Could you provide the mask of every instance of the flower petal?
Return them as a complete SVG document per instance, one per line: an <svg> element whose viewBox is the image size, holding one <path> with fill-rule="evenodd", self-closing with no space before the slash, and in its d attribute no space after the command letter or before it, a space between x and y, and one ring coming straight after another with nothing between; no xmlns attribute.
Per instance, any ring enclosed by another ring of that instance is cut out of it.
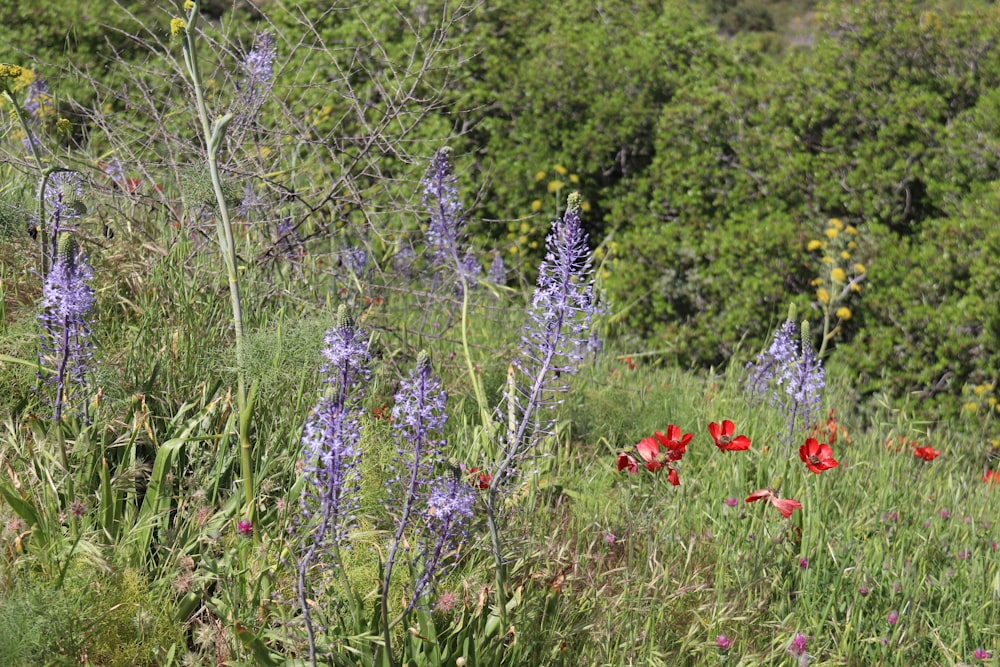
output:
<svg viewBox="0 0 1000 667"><path fill-rule="evenodd" d="M660 448L657 439L653 437L647 437L640 441L637 446L637 450L645 462L655 461L658 457Z"/></svg>
<svg viewBox="0 0 1000 667"><path fill-rule="evenodd" d="M755 492L746 498L745 503L753 502L761 499L768 498L772 496L772 492L768 489L763 489Z"/></svg>
<svg viewBox="0 0 1000 667"><path fill-rule="evenodd" d="M773 505L779 510L783 517L789 518L794 510L797 509L801 510L802 506L799 502L793 499L784 499L772 496L770 500Z"/></svg>
<svg viewBox="0 0 1000 667"><path fill-rule="evenodd" d="M617 460L617 466L618 472L620 472L627 469L630 474L636 474L638 469L638 464L635 458L628 454L624 453L619 453ZM474 472L477 469L473 469Z"/></svg>
<svg viewBox="0 0 1000 667"><path fill-rule="evenodd" d="M668 481L675 486L681 485L677 471L672 467L668 466L669 470L667 477Z"/></svg>

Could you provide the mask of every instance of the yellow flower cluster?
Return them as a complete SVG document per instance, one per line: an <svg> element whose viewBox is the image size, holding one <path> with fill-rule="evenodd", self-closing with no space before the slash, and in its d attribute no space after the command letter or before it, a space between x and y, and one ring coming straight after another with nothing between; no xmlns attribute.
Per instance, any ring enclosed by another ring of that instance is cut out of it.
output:
<svg viewBox="0 0 1000 667"><path fill-rule="evenodd" d="M12 79L20 77L23 71L20 66L0 63L0 79Z"/></svg>
<svg viewBox="0 0 1000 667"><path fill-rule="evenodd" d="M852 260L852 252L858 248L859 233L857 228L844 222L837 218L830 218L821 238L808 240L805 250L810 253L822 253L819 257L819 276L811 282L815 289L815 301L824 315L824 343L839 332L842 324L853 318L853 312L849 303L852 294L861 292L861 284L866 277L867 271L863 264Z"/></svg>
<svg viewBox="0 0 1000 667"><path fill-rule="evenodd" d="M177 36L184 32L186 28L186 24L183 18L172 18L170 22L170 31L172 36Z"/></svg>

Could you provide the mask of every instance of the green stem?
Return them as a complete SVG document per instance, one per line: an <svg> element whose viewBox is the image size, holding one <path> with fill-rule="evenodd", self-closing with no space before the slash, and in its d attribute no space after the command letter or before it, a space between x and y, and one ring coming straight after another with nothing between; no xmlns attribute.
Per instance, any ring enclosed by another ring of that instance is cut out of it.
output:
<svg viewBox="0 0 1000 667"><path fill-rule="evenodd" d="M226 130L233 115L228 114L217 120L214 129L210 122L196 50L194 30L199 14L199 4L197 0L187 15L188 25L182 32L182 51L195 93L197 111L207 145L207 162L219 213L216 222L217 237L227 272L234 327L236 361L237 369L240 455L245 501L245 514L253 523L255 539L260 539L255 509L255 499L251 444L249 438L249 429L252 413L252 400L248 395L245 368L244 326L234 238L229 212L222 186L218 157Z"/></svg>

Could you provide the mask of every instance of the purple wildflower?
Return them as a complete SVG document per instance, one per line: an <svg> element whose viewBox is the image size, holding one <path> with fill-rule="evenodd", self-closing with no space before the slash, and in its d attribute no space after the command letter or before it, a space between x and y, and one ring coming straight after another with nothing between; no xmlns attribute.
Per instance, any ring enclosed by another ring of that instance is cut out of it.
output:
<svg viewBox="0 0 1000 667"><path fill-rule="evenodd" d="M307 573L314 558L328 548L336 552L341 547L353 522L359 494L360 478L358 468L360 460L360 416L364 413L360 403L363 393L363 383L368 377L368 346L365 332L355 327L346 307L342 304L338 310L336 325L326 334L324 354L328 363L323 367L327 387L306 422L302 442L305 464L304 475L305 487L301 503L306 549L298 565L298 589L300 605L305 618L311 653L315 645L308 599Z"/></svg>
<svg viewBox="0 0 1000 667"><path fill-rule="evenodd" d="M252 524L249 520L241 520L237 522L237 532L239 536L244 537L251 537L253 533L253 529Z"/></svg>
<svg viewBox="0 0 1000 667"><path fill-rule="evenodd" d="M508 430L503 448L503 460L494 477L490 494L502 484L516 462L543 437L553 433L554 417L549 412L559 401L552 396L568 390L568 378L577 371L590 340L589 327L594 310L593 276L586 236L579 217L579 194L570 195L567 209L562 219L555 221L546 239L547 253L539 268L539 274L522 340L520 357L513 364L526 381L519 383L511 372L505 396L508 406Z"/></svg>
<svg viewBox="0 0 1000 667"><path fill-rule="evenodd" d="M276 54L276 42L274 37L269 31L256 36L254 48L247 54L243 64L245 77L240 87L242 94L242 109L241 116L245 119L254 119L265 101L273 85L273 64Z"/></svg>
<svg viewBox="0 0 1000 667"><path fill-rule="evenodd" d="M784 416L788 427L788 441L790 445L794 438L797 424L806 429L819 417L821 394L825 386L825 375L823 367L810 342L808 324L803 322L800 336L796 336L796 325L790 318L775 333L770 347L747 366L749 372L748 387L751 400L759 403L766 394L770 394L772 405L779 409Z"/></svg>
<svg viewBox="0 0 1000 667"><path fill-rule="evenodd" d="M719 634L716 639L716 647L721 651L725 651L730 647L731 643L731 639L723 634Z"/></svg>
<svg viewBox="0 0 1000 667"><path fill-rule="evenodd" d="M977 648L973 654L976 659L983 660L989 659L991 656L990 652L983 648Z"/></svg>
<svg viewBox="0 0 1000 667"><path fill-rule="evenodd" d="M397 552L418 501L425 496L437 463L441 456L440 449L444 441L439 439L447 419L446 409L447 395L438 378L432 375L431 363L426 352L421 352L417 360L416 368L401 384L393 409L394 437L397 443L400 472L393 482L394 494L400 497L402 510L394 538L389 550L384 573L384 591L388 591ZM411 606L416 600L422 591L415 586ZM424 583L432 576L434 572L429 572Z"/></svg>
<svg viewBox="0 0 1000 667"><path fill-rule="evenodd" d="M800 667L807 667L811 659L810 655L806 653L806 637L800 633L797 633L787 649L787 653L796 658Z"/></svg>
<svg viewBox="0 0 1000 667"><path fill-rule="evenodd" d="M441 478L433 482L428 496L425 517L427 541L423 545L421 559L423 569L414 586L413 598L415 601L433 578L441 572L443 563L456 551L460 548L467 536L466 527L473 515L473 509L476 497L476 491L456 474Z"/></svg>
<svg viewBox="0 0 1000 667"><path fill-rule="evenodd" d="M427 207L430 216L426 234L430 247L432 262L436 267L446 269L459 277L458 292L463 293L464 285L474 286L482 273L482 268L472 249L467 247L464 238L465 219L463 209L455 184L456 180L449 160L450 148L443 148L434 155L423 180L423 205Z"/></svg>
<svg viewBox="0 0 1000 667"><path fill-rule="evenodd" d="M890 611L888 616L887 621L890 625L894 625L898 623L899 617L897 609Z"/></svg>
<svg viewBox="0 0 1000 667"><path fill-rule="evenodd" d="M24 105L25 110L36 120L42 120L47 117L52 116L55 112L53 101L47 82L41 76L36 76L29 86L25 100Z"/></svg>
<svg viewBox="0 0 1000 667"><path fill-rule="evenodd" d="M489 281L495 285L501 286L506 284L507 280L507 271L502 256L499 252L495 252L489 270L488 277Z"/></svg>
<svg viewBox="0 0 1000 667"><path fill-rule="evenodd" d="M61 421L64 402L72 386L83 387L94 347L90 339L90 318L94 303L94 293L89 283L93 275L72 234L63 231L58 238L58 252L43 287L42 311L38 318L45 331L41 339L40 360L48 363L53 372L45 379L55 386L54 419L57 423Z"/></svg>
<svg viewBox="0 0 1000 667"><path fill-rule="evenodd" d="M728 497L724 500L724 504L730 507L735 507L738 505L739 501L736 497Z"/></svg>
<svg viewBox="0 0 1000 667"><path fill-rule="evenodd" d="M807 558L803 557L801 557L799 562L799 566L801 570L807 570L809 566L809 562Z"/></svg>

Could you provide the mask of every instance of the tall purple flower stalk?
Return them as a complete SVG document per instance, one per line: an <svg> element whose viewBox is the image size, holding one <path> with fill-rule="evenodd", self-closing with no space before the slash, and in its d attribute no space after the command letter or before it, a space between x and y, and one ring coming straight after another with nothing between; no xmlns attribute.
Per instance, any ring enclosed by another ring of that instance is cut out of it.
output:
<svg viewBox="0 0 1000 667"><path fill-rule="evenodd" d="M41 340L40 361L53 371L43 379L55 387L53 419L57 425L61 422L64 407L73 387L84 387L93 352L93 344L90 338L90 320L94 304L94 292L90 285L92 272L71 233L63 231L58 240L58 251L43 287L42 311L39 320L44 330Z"/></svg>
<svg viewBox="0 0 1000 667"><path fill-rule="evenodd" d="M326 335L324 352L327 362L323 369L326 376L324 392L306 422L302 442L305 465L304 475L306 486L301 503L305 550L298 564L298 595L308 634L311 663L315 665L315 636L308 602L308 571L315 558L328 552L333 556L335 567L340 567L339 548L347 548L346 537L355 517L360 485L359 465L361 454L359 448L361 436L359 418L362 412L363 384L369 378L367 333L355 326L345 306L341 305L338 311L336 324Z"/></svg>
<svg viewBox="0 0 1000 667"><path fill-rule="evenodd" d="M803 322L801 335L797 335L795 323L790 317L774 334L770 347L759 354L755 360L748 364L748 389L751 401L759 403L768 395L771 404L781 412L787 424L788 444L792 445L797 429L806 429L817 420L821 410L820 402L825 383L825 373L821 362L812 347L807 323Z"/></svg>
<svg viewBox="0 0 1000 667"><path fill-rule="evenodd" d="M493 478L491 492L503 484L514 463L542 438L554 432L555 419L552 409L562 401L556 397L568 390L568 378L576 373L587 349L593 344L589 326L596 311L593 283L593 273L587 241L580 219L579 194L573 193L569 198L567 210L562 218L555 221L546 239L546 255L539 268L539 274L529 311L529 317L522 336L521 355L513 363L522 379L510 378L506 392L508 429L502 446L503 459Z"/></svg>
<svg viewBox="0 0 1000 667"><path fill-rule="evenodd" d="M444 268L455 272L463 285L473 286L482 273L482 268L471 249L466 246L464 235L465 222L464 211L457 192L456 181L449 159L450 149L444 147L434 155L423 180L423 203L429 213L427 236L431 249L433 265L437 268Z"/></svg>
<svg viewBox="0 0 1000 667"><path fill-rule="evenodd" d="M447 394L438 378L433 375L429 355L421 351L415 368L407 379L403 380L396 396L393 410L394 434L398 450L397 462L399 472L391 482L392 495L400 508L400 514L384 567L381 600L382 626L389 659L392 665L390 622L388 612L388 594L399 551L404 542L404 536L421 505L426 502L433 507L436 490L431 487L434 472L441 459L442 434L447 418L446 408ZM414 605L426 586L432 579L446 549L442 544L429 560L425 557L423 573L414 584L408 609ZM430 533L434 544L441 539L450 540L453 532L447 528L439 527Z"/></svg>
<svg viewBox="0 0 1000 667"><path fill-rule="evenodd" d="M590 339L588 331L595 309L592 269L586 236L580 220L580 195L575 192L569 196L566 211L562 218L555 221L546 239L546 255L539 268L539 274L522 339L520 355L510 366L504 400L507 413L500 418L505 427L498 429L499 459L487 492L486 508L495 564L501 618L506 621L506 571L499 534L497 510L500 491L514 475L518 465L541 439L554 433L555 425L554 407L562 400L557 397L568 389L568 378L577 371Z"/></svg>
<svg viewBox="0 0 1000 667"><path fill-rule="evenodd" d="M274 37L269 31L256 36L254 48L246 56L242 65L245 77L239 87L241 92L241 116L248 121L255 118L270 92L273 85L273 65L276 54L276 42Z"/></svg>

